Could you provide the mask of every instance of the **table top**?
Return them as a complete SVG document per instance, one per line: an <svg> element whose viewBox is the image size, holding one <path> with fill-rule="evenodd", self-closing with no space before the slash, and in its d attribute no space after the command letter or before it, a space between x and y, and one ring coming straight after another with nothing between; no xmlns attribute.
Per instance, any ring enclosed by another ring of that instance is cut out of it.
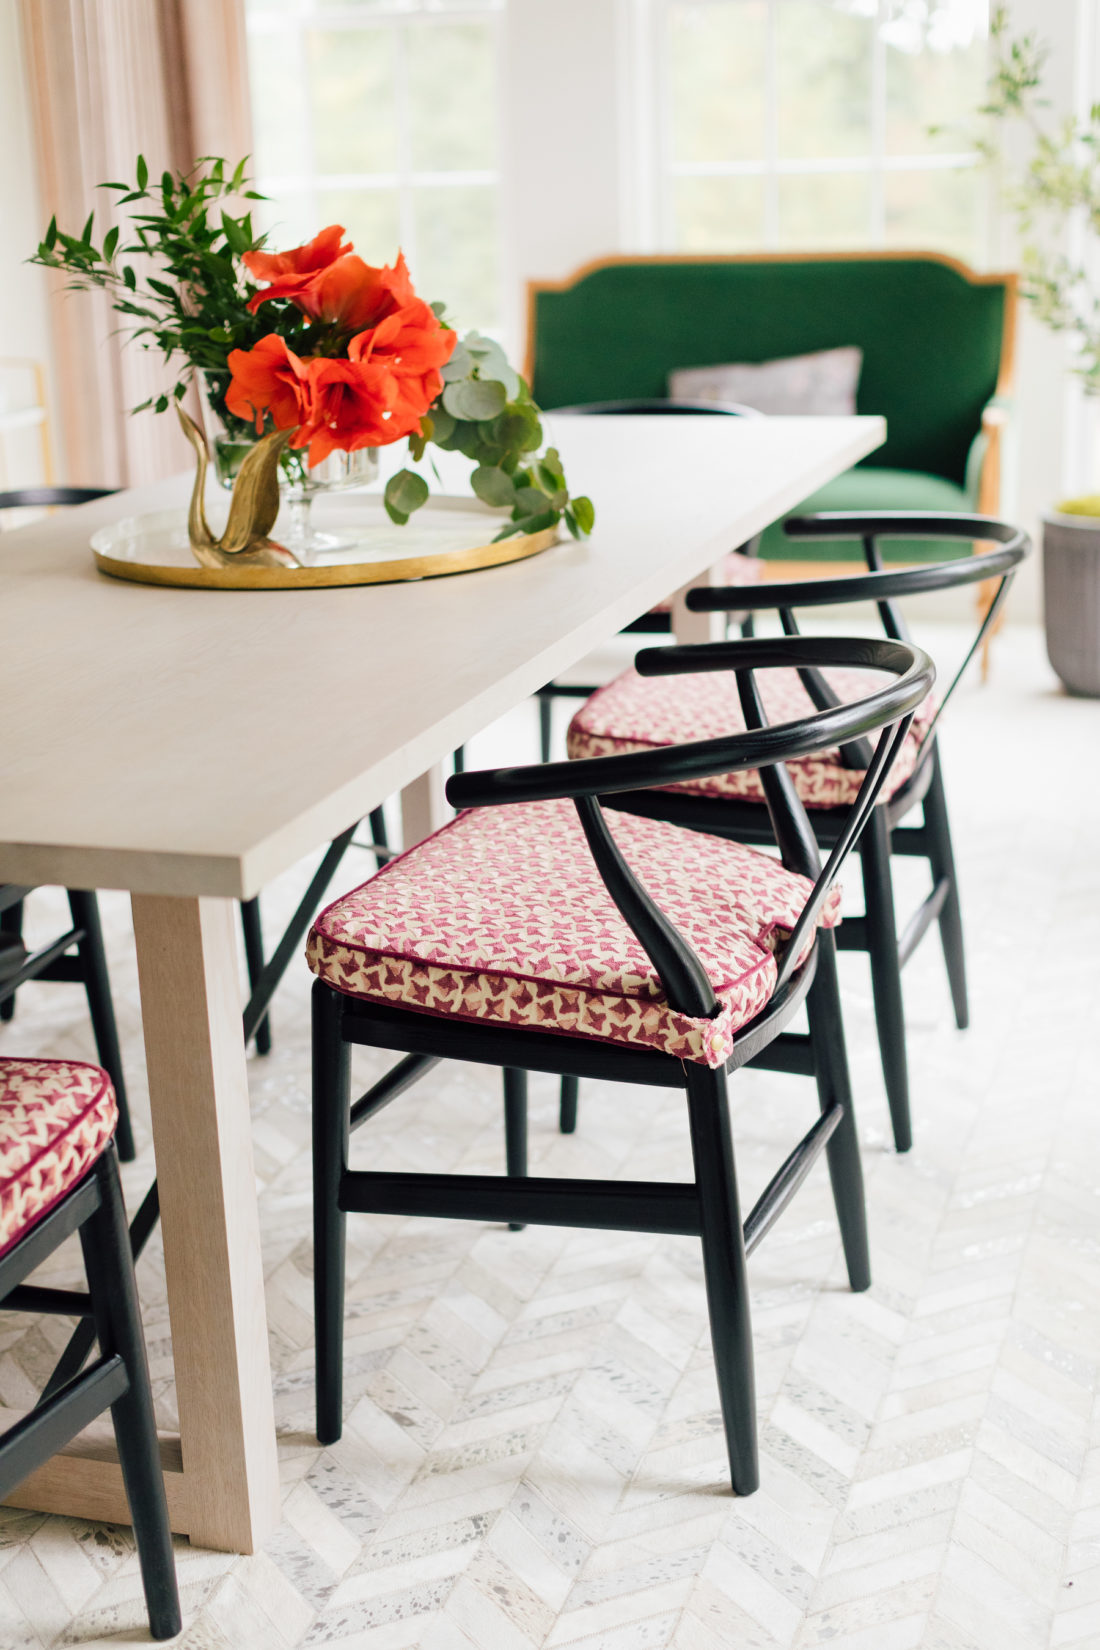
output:
<svg viewBox="0 0 1100 1650"><path fill-rule="evenodd" d="M250 897L275 875L352 823L576 660L883 442L881 418L730 419L656 416L547 419L575 493L588 492L598 509L595 533L510 566L421 582L293 592L223 592L128 585L97 573L87 541L96 527L119 517L186 502L191 480L184 476L81 506L0 536L0 691L6 711L0 745L0 881L122 888L145 893Z"/></svg>

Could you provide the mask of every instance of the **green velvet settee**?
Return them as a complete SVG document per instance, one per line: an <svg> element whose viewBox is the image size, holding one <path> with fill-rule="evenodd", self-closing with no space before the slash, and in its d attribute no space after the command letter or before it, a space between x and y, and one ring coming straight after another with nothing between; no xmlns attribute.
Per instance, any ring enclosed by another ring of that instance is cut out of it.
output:
<svg viewBox="0 0 1100 1650"><path fill-rule="evenodd" d="M887 418L887 442L867 459L805 500L802 510L902 509L981 510L996 514L1000 504L1001 437L1009 406L1016 311L1015 276L977 274L956 260L932 253L612 257L587 265L562 282L530 285L527 376L535 398L544 409L603 400L666 396L668 374L677 368L756 362L856 344L864 351L856 411ZM762 554L772 559L792 559L793 546L777 524L764 535ZM818 558L834 561L859 556L859 546L815 545ZM893 558L913 561L932 547L900 541L890 548ZM814 552L799 546L800 560Z"/></svg>

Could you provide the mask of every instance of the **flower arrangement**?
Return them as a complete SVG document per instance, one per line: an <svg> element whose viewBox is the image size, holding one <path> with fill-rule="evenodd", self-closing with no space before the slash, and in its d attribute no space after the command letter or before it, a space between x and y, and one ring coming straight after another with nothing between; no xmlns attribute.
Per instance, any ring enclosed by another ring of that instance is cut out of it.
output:
<svg viewBox="0 0 1100 1650"><path fill-rule="evenodd" d="M78 237L61 232L53 218L32 261L68 274L71 288L104 290L133 338L162 354L176 376L171 388L141 407L163 411L186 394L194 375L201 378L209 404L234 439L245 444L273 430L294 429L282 462L299 479L331 454L407 441L413 462L422 461L429 443L473 460L472 489L484 503L509 515L497 538L565 523L576 538L591 531L595 510L587 497L571 497L557 452L544 447L539 409L496 341L471 331L460 341L440 305L418 297L401 253L392 266L372 266L358 256L339 225L326 226L309 243L284 252L273 252L253 227L250 208L234 217L232 203L264 198L250 187L244 160L232 172L221 158L205 157L188 174L167 172L152 187L145 158L138 156L135 184L104 183L131 212L126 244L117 225L95 244L93 212ZM430 495L426 479L404 467L388 481L383 499L391 520L403 525Z"/></svg>

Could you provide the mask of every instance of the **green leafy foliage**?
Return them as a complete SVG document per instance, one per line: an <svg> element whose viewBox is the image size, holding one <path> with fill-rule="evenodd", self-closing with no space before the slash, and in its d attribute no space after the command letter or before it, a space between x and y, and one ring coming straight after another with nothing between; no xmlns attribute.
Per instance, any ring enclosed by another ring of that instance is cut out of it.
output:
<svg viewBox="0 0 1100 1650"><path fill-rule="evenodd" d="M992 63L985 99L978 112L985 123L974 144L989 164L1000 167L1004 162L1006 127L1024 133L1027 156L1006 182L1005 194L1017 220L1021 241L1021 289L1041 322L1071 339L1076 347L1075 369L1089 394L1100 395L1100 298L1096 295L1094 270L1100 241L1100 104L1094 105L1083 119L1052 120L1041 88L1050 47L1033 32L1012 38L1007 7L997 6L991 19ZM1090 245L1081 257L1069 257L1064 250L1071 226L1080 224Z"/></svg>
<svg viewBox="0 0 1100 1650"><path fill-rule="evenodd" d="M499 539L521 532L538 532L563 520L575 538L587 535L594 524L594 509L588 498L571 499L557 450L551 448L538 457L544 439L540 415L524 380L512 369L498 342L471 331L460 340L443 371L444 389L422 426L422 443L409 442L414 458L420 458L428 441L445 450L459 451L476 464L470 482L477 497L489 507L509 510L509 523L495 536Z"/></svg>
<svg viewBox="0 0 1100 1650"><path fill-rule="evenodd" d="M419 475L404 468L388 480L384 493L384 504L390 518L399 525L405 525L412 513L426 502L429 495L428 483Z"/></svg>
<svg viewBox="0 0 1100 1650"><path fill-rule="evenodd" d="M225 161L210 156L198 162L189 174L165 172L151 188L146 159L138 156L134 185L120 181L100 185L115 196L114 209L130 207L125 223L110 226L99 245L93 238L95 214L90 215L79 238L62 233L53 218L32 262L66 273L71 288L105 290L131 338L163 355L176 379L152 405L162 411L185 394L193 370L206 375L213 404L224 415L224 396L229 380L226 357L232 348L249 349L273 328L270 316L249 314L246 303L252 289L240 262L241 254L264 245L252 226L250 209L234 217L234 200L262 198L249 188L244 160L227 177ZM290 326L279 325L293 348L294 320Z"/></svg>

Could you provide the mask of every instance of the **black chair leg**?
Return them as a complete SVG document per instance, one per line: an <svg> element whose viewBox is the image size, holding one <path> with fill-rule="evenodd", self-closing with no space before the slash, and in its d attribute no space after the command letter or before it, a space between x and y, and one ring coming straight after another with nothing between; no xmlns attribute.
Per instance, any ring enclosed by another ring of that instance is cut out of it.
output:
<svg viewBox="0 0 1100 1650"><path fill-rule="evenodd" d="M964 1030L970 1025L963 932L957 878L939 749L938 744L931 758L932 778L923 803L925 829L930 843L930 860L933 882L947 879L948 892L939 916L939 927L957 1027Z"/></svg>
<svg viewBox="0 0 1100 1650"><path fill-rule="evenodd" d="M111 1078L115 1092L119 1115L116 1139L119 1158L126 1163L135 1158L135 1146L123 1072L120 1046L108 975L97 898L93 891L68 890L68 899L74 925L84 930L85 937L77 947L99 1062Z"/></svg>
<svg viewBox="0 0 1100 1650"><path fill-rule="evenodd" d="M541 762L546 763L550 761L553 723L553 700L547 696L539 696L538 701Z"/></svg>
<svg viewBox="0 0 1100 1650"><path fill-rule="evenodd" d="M527 1173L528 1151L528 1092L527 1071L516 1068L503 1068L504 1086L506 1171L508 1176L526 1177ZM511 1222L508 1229L518 1231L525 1229L524 1223Z"/></svg>
<svg viewBox="0 0 1100 1650"><path fill-rule="evenodd" d="M561 1078L559 1117L560 1133L571 1134L575 1132L577 1124L579 1089L579 1078L568 1075Z"/></svg>
<svg viewBox="0 0 1100 1650"><path fill-rule="evenodd" d="M859 843L864 888L867 937L878 1039L896 1149L899 1153L910 1150L912 1142L907 1055L902 990L891 867L890 835L883 808L874 808Z"/></svg>
<svg viewBox="0 0 1100 1650"><path fill-rule="evenodd" d="M101 1355L121 1355L129 1377L129 1390L111 1406L121 1469L132 1518L152 1634L158 1641L174 1637L182 1629L171 1536L147 1362L130 1251L130 1241L113 1149L109 1148L96 1167L102 1205L81 1227L81 1240Z"/></svg>
<svg viewBox="0 0 1100 1650"><path fill-rule="evenodd" d="M714 1356L733 1487L740 1496L753 1493L759 1486L754 1369L745 1252L735 1173L725 1074L688 1061L684 1063L696 1183L699 1195L703 1257Z"/></svg>
<svg viewBox="0 0 1100 1650"><path fill-rule="evenodd" d="M318 980L313 987L313 1146L314 1280L317 1438L323 1445L337 1441L342 1434L346 1214L339 1207L340 1178L347 1164L350 1133L350 1049L340 1033L341 1002L337 994Z"/></svg>
<svg viewBox="0 0 1100 1650"><path fill-rule="evenodd" d="M859 1293L869 1287L871 1280L868 1236L861 1159L852 1097L838 985L835 943L832 932L821 930L818 936L818 966L807 1000L807 1008L820 1107L824 1114L837 1105L844 1107L844 1117L827 1144L827 1160L851 1289Z"/></svg>
<svg viewBox="0 0 1100 1650"><path fill-rule="evenodd" d="M387 828L384 808L380 806L369 813L369 827L372 841L379 846L388 846Z"/></svg>
<svg viewBox="0 0 1100 1650"><path fill-rule="evenodd" d="M0 932L11 935L18 939L22 938L23 918L23 901L19 900L5 910L0 915ZM10 1022L14 1018L16 994L14 992L0 1003L0 1023Z"/></svg>
<svg viewBox="0 0 1100 1650"><path fill-rule="evenodd" d="M259 896L240 902L240 911L250 989L254 990L263 972L265 962ZM255 1045L257 1053L262 1056L269 1054L272 1046L270 1015L265 1015L256 1028Z"/></svg>

